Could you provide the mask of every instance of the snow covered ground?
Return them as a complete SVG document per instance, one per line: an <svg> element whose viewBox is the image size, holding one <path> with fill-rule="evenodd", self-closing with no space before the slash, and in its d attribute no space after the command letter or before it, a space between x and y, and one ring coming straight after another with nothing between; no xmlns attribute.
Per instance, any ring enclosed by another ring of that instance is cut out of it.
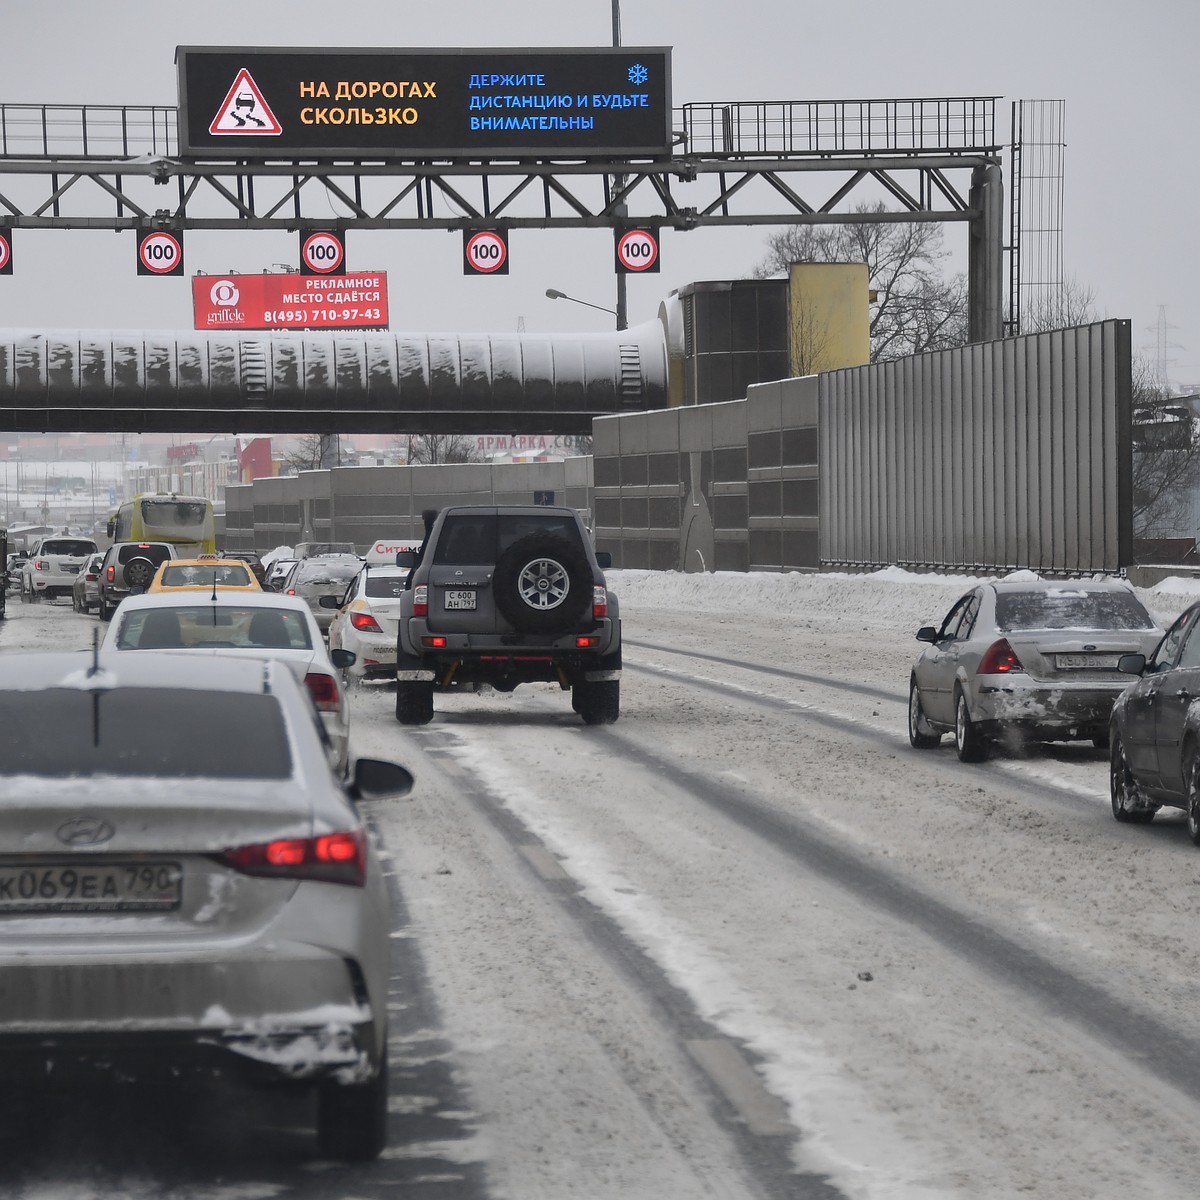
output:
<svg viewBox="0 0 1200 1200"><path fill-rule="evenodd" d="M412 918L399 934L419 944L457 1076L470 1100L468 1140L394 1147L395 1152L482 1165L496 1200L641 1200L843 1195L864 1200L1191 1197L1200 1166L1193 1133L1200 1110L1200 866L1179 814L1162 814L1146 829L1119 827L1108 812L1106 759L1088 745L1063 745L970 767L950 749L915 753L905 739L906 687L918 625L936 623L974 580L886 571L864 576L613 572L627 638L620 723L587 730L555 687L439 699L433 724L413 731L395 725L388 687L366 684L352 694L354 751L410 764L419 782L413 799L372 813ZM60 606L11 606L0 651L86 645L96 623ZM1173 579L1139 594L1163 624L1200 596L1198 582Z"/></svg>

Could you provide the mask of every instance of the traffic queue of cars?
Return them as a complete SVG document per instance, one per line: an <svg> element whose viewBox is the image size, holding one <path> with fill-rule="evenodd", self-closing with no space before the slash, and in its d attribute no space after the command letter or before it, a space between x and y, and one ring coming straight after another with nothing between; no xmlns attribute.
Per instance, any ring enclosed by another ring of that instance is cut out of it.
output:
<svg viewBox="0 0 1200 1200"><path fill-rule="evenodd" d="M207 554L183 558L172 543L120 542L87 558L71 588L75 611L97 609L109 627L89 654L0 655L0 715L7 750L0 758L0 794L21 794L21 805L0 805L0 968L8 981L0 996L0 1039L15 1070L26 1060L37 1072L162 1071L172 1077L214 1070L276 1086L315 1089L318 1144L324 1156L349 1160L372 1160L386 1145L388 1114L387 1042L391 923L386 879L357 802L405 795L413 777L397 763L351 758L345 674L357 664L353 651L327 645L308 599L262 589L252 560ZM339 596L363 564L355 557L335 563ZM45 962L48 936L56 962Z"/></svg>

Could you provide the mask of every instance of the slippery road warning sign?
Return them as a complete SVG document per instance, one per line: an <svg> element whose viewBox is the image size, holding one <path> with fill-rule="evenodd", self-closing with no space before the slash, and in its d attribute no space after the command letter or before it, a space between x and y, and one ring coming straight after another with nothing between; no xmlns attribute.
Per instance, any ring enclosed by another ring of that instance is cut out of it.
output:
<svg viewBox="0 0 1200 1200"><path fill-rule="evenodd" d="M283 132L282 127L247 69L242 67L238 73L233 84L209 127L209 133L214 135L265 136L278 136Z"/></svg>
<svg viewBox="0 0 1200 1200"><path fill-rule="evenodd" d="M138 275L163 276L184 276L183 248L180 238L174 234L163 230L139 235L137 270Z"/></svg>

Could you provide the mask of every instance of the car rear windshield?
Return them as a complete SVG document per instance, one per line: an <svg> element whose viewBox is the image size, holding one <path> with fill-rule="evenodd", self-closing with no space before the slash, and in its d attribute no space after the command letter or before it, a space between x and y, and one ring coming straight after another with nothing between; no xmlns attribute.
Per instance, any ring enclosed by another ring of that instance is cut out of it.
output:
<svg viewBox="0 0 1200 1200"><path fill-rule="evenodd" d="M1006 632L1038 629L1145 630L1154 628L1154 621L1135 594L1121 590L1100 590L1065 587L1033 591L998 592L996 602L997 627Z"/></svg>
<svg viewBox="0 0 1200 1200"><path fill-rule="evenodd" d="M120 609L116 645L118 650L157 649L313 649L305 613L296 610L226 604L196 604Z"/></svg>
<svg viewBox="0 0 1200 1200"><path fill-rule="evenodd" d="M42 543L39 553L44 555L85 556L96 552L96 546L94 542L87 540L58 539Z"/></svg>
<svg viewBox="0 0 1200 1200"><path fill-rule="evenodd" d="M317 585L339 583L344 583L357 575L362 566L361 561L311 559L304 562L297 574L297 583Z"/></svg>
<svg viewBox="0 0 1200 1200"><path fill-rule="evenodd" d="M222 564L211 566L192 564L186 566L170 565L164 567L160 582L164 587L186 587L217 584L229 586L249 586L251 582L249 568L240 564Z"/></svg>
<svg viewBox="0 0 1200 1200"><path fill-rule="evenodd" d="M126 564L136 558L144 558L157 565L171 557L171 551L169 547L161 543L136 544L132 543L118 547L117 558L119 563Z"/></svg>
<svg viewBox="0 0 1200 1200"><path fill-rule="evenodd" d="M580 545L578 528L573 518L566 514L523 514L465 513L446 517L436 547L433 561L437 564L456 565L493 564L507 548L525 536L536 533L554 535L566 539L576 546Z"/></svg>
<svg viewBox="0 0 1200 1200"><path fill-rule="evenodd" d="M366 582L365 593L368 597L377 598L384 598L397 597L403 594L405 577L394 575L381 576L368 574Z"/></svg>
<svg viewBox="0 0 1200 1200"><path fill-rule="evenodd" d="M108 774L122 776L284 779L293 772L285 722L277 699L272 695L182 689L129 687L97 692L57 688L40 691L8 691L0 693L0 727L6 731L0 754L0 775L29 774L59 778Z"/></svg>

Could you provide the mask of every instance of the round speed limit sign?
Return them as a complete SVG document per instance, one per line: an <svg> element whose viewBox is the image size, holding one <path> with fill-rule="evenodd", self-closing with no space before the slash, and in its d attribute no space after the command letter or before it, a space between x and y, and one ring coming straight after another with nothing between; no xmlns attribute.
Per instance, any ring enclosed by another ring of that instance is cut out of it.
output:
<svg viewBox="0 0 1200 1200"><path fill-rule="evenodd" d="M649 230L636 229L628 231L621 235L616 244L616 255L619 270L638 273L658 270L658 242L656 236Z"/></svg>
<svg viewBox="0 0 1200 1200"><path fill-rule="evenodd" d="M139 273L146 273L155 275L182 274L183 253L181 241L173 234L162 230L145 236L140 240L138 250L138 261Z"/></svg>
<svg viewBox="0 0 1200 1200"><path fill-rule="evenodd" d="M7 273L11 267L11 248L7 232L0 232L0 273Z"/></svg>
<svg viewBox="0 0 1200 1200"><path fill-rule="evenodd" d="M497 231L483 230L470 235L465 239L464 248L465 261L464 273L507 274L507 242L503 234Z"/></svg>
<svg viewBox="0 0 1200 1200"><path fill-rule="evenodd" d="M341 267L344 256L344 249L342 240L334 234L322 231L314 233L304 239L301 248L302 268L307 271L325 273L336 271Z"/></svg>

